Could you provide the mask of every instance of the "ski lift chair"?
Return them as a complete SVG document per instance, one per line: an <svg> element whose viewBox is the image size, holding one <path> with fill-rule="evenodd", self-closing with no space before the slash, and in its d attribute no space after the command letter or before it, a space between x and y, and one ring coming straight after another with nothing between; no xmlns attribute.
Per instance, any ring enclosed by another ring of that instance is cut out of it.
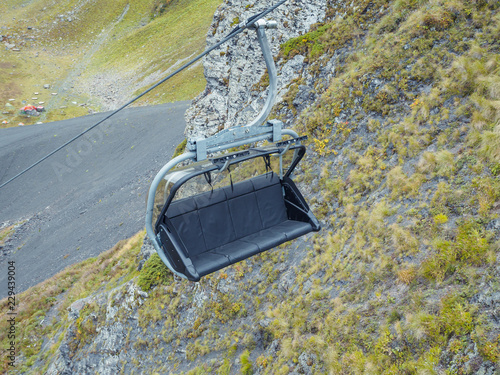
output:
<svg viewBox="0 0 500 375"><path fill-rule="evenodd" d="M262 111L251 124L224 130L208 138L189 139L187 145L188 151L167 163L157 175L151 185L148 197L146 220L147 233L162 260L173 273L192 281L198 281L204 276L311 232L320 230L320 226L299 190L292 180L292 173L305 154L305 147L301 143L307 137L300 137L292 130L284 128L281 121L273 120L261 125L269 114L276 94L276 70L265 32L265 28L276 28L276 22L260 20L255 25L259 42L262 49L270 77L269 95ZM269 146L252 148L223 155L219 152L266 140L273 143ZM188 160L194 160L192 164L179 168L178 165ZM291 139L282 140L283 135L289 135ZM219 153L216 157L208 158L215 153Z"/></svg>

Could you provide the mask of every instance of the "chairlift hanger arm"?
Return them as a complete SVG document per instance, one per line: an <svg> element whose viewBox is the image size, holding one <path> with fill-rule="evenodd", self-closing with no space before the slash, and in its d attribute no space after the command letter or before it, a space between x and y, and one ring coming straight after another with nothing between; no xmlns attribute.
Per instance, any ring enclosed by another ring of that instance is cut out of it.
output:
<svg viewBox="0 0 500 375"><path fill-rule="evenodd" d="M257 14L252 16L246 20L237 25L228 35L228 37L232 35L242 31L246 28L254 27L255 23L266 16L280 6L286 2L288 0L283 0L271 7Z"/></svg>
<svg viewBox="0 0 500 375"><path fill-rule="evenodd" d="M197 161L206 160L207 154L223 150L228 143L243 142L242 144L247 144L267 139L277 142L281 140L283 124L281 121L275 120L269 121L266 125L262 125L266 118L269 116L277 94L277 71L267 37L265 31L266 28L277 28L277 23L273 21L266 21L262 19L258 19L253 26L256 30L257 34L257 38L263 54L269 76L269 86L267 98L263 108L256 118L252 122L245 126L236 126L222 131L208 138L201 138L189 139L187 143L187 149L197 153Z"/></svg>

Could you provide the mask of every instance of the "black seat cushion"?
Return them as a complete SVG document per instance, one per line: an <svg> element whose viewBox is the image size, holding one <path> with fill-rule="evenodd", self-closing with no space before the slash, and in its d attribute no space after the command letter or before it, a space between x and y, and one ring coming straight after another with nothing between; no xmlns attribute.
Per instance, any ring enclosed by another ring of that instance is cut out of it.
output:
<svg viewBox="0 0 500 375"><path fill-rule="evenodd" d="M182 215L180 215L170 219L171 222L177 233L179 238L184 245L190 257L205 252L207 249L199 216L197 211L193 211Z"/></svg>
<svg viewBox="0 0 500 375"><path fill-rule="evenodd" d="M235 241L220 247L213 250L214 253L225 255L229 259L232 264L245 259L251 256L258 254L260 251L259 247L254 243L250 243L242 240L237 240Z"/></svg>
<svg viewBox="0 0 500 375"><path fill-rule="evenodd" d="M258 204L254 191L231 199L228 202L231 217L230 218L233 224L236 238L241 238L259 231L264 228L263 227Z"/></svg>
<svg viewBox="0 0 500 375"><path fill-rule="evenodd" d="M264 229L258 232L251 235L245 237L241 239L241 241L253 243L259 247L259 252L261 252L272 248L286 241L286 235L280 231L275 231L274 228L267 228L269 229Z"/></svg>
<svg viewBox="0 0 500 375"><path fill-rule="evenodd" d="M194 197L193 198L196 204L197 210L204 208L223 202L227 201L226 195L223 189L216 189L214 190L205 192Z"/></svg>
<svg viewBox="0 0 500 375"><path fill-rule="evenodd" d="M217 254L210 251L197 255L190 258L197 271L200 276L204 276L230 265L231 263L228 257L221 254Z"/></svg>
<svg viewBox="0 0 500 375"><path fill-rule="evenodd" d="M203 193L189 199L182 199L171 204L167 211L167 215L199 275L203 276L259 253L270 249L312 231L311 223L289 220L284 200L282 187L279 177L273 173L268 173L224 188Z"/></svg>
<svg viewBox="0 0 500 375"><path fill-rule="evenodd" d="M166 213L167 217L172 218L190 212L197 210L197 207L196 203L194 199L185 198L177 201L176 201L169 206Z"/></svg>
<svg viewBox="0 0 500 375"><path fill-rule="evenodd" d="M230 218L228 203L226 201L200 209L198 212L207 250L210 250L233 241L236 239L234 226Z"/></svg>
<svg viewBox="0 0 500 375"><path fill-rule="evenodd" d="M223 189L226 195L226 199L231 199L237 197L242 196L246 194L254 192L254 187L253 185L250 181L246 180L248 181L243 181L233 184L235 185L224 187Z"/></svg>
<svg viewBox="0 0 500 375"><path fill-rule="evenodd" d="M214 249L203 254L198 255L193 262L197 268L198 273L202 276L227 266L227 261L231 264L241 261L259 253L268 250L288 241L308 233L312 231L312 226L308 223L297 222L288 220L271 228L265 229L240 239ZM203 263L205 254L207 262L199 269L197 265ZM222 255L226 258L217 258L212 255Z"/></svg>
<svg viewBox="0 0 500 375"><path fill-rule="evenodd" d="M263 228L269 228L283 221L287 220L287 215L280 184L275 184L255 191L255 196L257 201Z"/></svg>
<svg viewBox="0 0 500 375"><path fill-rule="evenodd" d="M310 223L290 220L287 220L279 224L278 224L271 229L281 232L286 235L286 240L289 241L293 239L297 238L311 232L312 231L312 227Z"/></svg>

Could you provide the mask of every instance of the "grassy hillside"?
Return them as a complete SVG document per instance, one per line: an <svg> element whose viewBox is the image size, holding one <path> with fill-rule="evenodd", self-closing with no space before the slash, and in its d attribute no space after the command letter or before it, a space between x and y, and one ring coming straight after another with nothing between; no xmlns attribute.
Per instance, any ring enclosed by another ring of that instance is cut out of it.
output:
<svg viewBox="0 0 500 375"><path fill-rule="evenodd" d="M62 342L69 343L69 357L78 362L91 354L104 355L91 344L108 328L124 324L129 331L121 346L114 347L121 372L248 374L458 374L495 373L500 371L500 283L500 218L500 7L498 1L432 0L359 0L329 6L329 19L301 37L283 43L279 59L281 64L301 53L308 60L301 78L291 86L287 98L275 108L277 115L291 119L297 112L293 102L308 76L314 76L316 101L294 120L297 130L310 136L309 153L296 179L323 225L321 232L258 256L207 277L198 285L173 279L153 256L139 272L135 271L142 234L95 260L71 269L20 296L20 332L23 369L32 374L47 367L58 354ZM137 275L135 280L150 296L123 303L128 280ZM76 319L65 309L79 298L87 298ZM331 81L322 80L327 60L335 59L335 75ZM53 325L40 324L40 320L59 316ZM6 319L0 319L0 332L7 332ZM117 288L113 293L102 294L108 288ZM110 305L117 310L110 319Z"/></svg>
<svg viewBox="0 0 500 375"><path fill-rule="evenodd" d="M14 373L26 371L31 368L32 373L45 373L42 369L33 365L37 359L46 360L51 359L62 340L63 334L69 327L68 316L62 317L60 313L67 314L69 306L74 302L89 295L89 291L104 290L110 290L137 276L137 265L136 260L145 232L141 232L132 238L121 242L111 249L96 258L92 258L68 268L52 278L16 297L17 304L15 309L17 322L15 334L16 338L16 346L21 350L16 354L20 357L16 364L16 369L8 365L9 360L5 351L1 361L2 374L6 371ZM0 335L0 341L5 349L9 347L7 318L0 325L4 328ZM88 324L84 324L85 330L80 330L82 340L87 339L89 334L88 329L95 334L95 326ZM9 307L8 302L6 298L0 302L3 318ZM42 345L51 340L57 341L42 352Z"/></svg>
<svg viewBox="0 0 500 375"><path fill-rule="evenodd" d="M499 3L492 1L359 1L343 20L323 25L303 37L287 42L281 52L284 59L299 53L307 55L313 68L320 69L323 57L337 53L339 65L335 78L324 87L318 82L317 90L323 93L317 103L301 116L299 128L312 137L311 146L317 153L310 157L303 180L316 188L316 211L327 224L326 231L315 239L307 258L301 265L301 279L313 281L313 291L307 296L298 293L293 299L269 311L277 322L286 323L290 314L290 306L302 317L288 325L290 331L283 336L291 347L289 353L281 351L283 367L306 347L333 373L476 373L487 360L497 364L500 359L499 330L493 307L484 301L498 295L498 272L500 188L500 62L498 36L500 29ZM316 311L301 316L302 307L312 305ZM275 338L283 333L279 325L270 330Z"/></svg>
<svg viewBox="0 0 500 375"><path fill-rule="evenodd" d="M159 0L121 1L91 1L75 0L57 1L39 0L28 2L9 0L0 4L3 40L10 45L0 56L0 104L2 111L0 121L9 121L1 127L17 126L19 122L30 124L39 121L51 121L83 115L89 112L116 108L132 98L137 91L141 91L160 79L175 65L180 61L203 51L205 46L205 37L218 1L210 0L187 0L163 1ZM191 99L203 90L205 85L202 67L198 65L186 71L142 100L139 104L152 104ZM48 111L40 117L19 116L18 109L27 104L37 104L41 101ZM50 89L43 89L46 84L50 85Z"/></svg>

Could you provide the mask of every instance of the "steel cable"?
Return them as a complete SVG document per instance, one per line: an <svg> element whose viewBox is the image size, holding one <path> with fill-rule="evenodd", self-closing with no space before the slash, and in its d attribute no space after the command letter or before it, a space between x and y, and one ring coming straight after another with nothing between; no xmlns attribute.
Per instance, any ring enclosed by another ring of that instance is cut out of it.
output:
<svg viewBox="0 0 500 375"><path fill-rule="evenodd" d="M247 20L241 23L219 42L214 45L182 66L166 77L158 82L148 89L126 103L87 129L75 136L71 139L31 165L4 183L0 185L0 189L14 180L30 170L54 154L70 144L102 123L122 110L171 78L197 61L206 55L231 39L246 29L253 26L258 20L262 18L287 1L288 0L282 0L273 6L251 17Z"/></svg>

